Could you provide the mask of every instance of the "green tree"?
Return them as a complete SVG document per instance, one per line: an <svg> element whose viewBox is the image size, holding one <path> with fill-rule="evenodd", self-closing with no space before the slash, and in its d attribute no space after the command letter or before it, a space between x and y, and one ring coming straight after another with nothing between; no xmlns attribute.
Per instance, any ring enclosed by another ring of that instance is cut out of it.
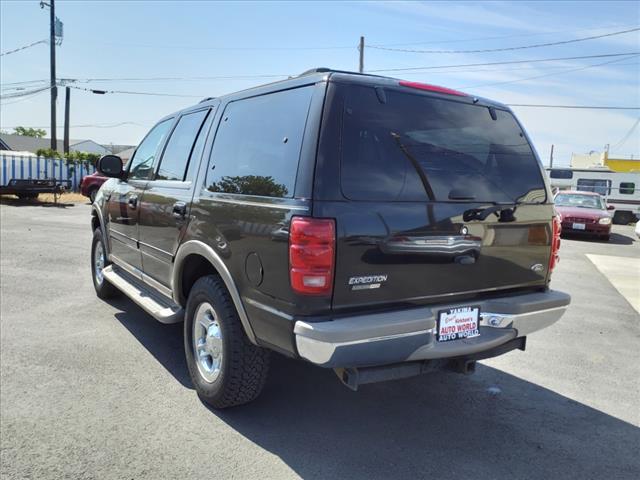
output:
<svg viewBox="0 0 640 480"><path fill-rule="evenodd" d="M42 138L46 135L46 131L42 129L38 129L29 127L18 126L14 128L14 134L38 138Z"/></svg>

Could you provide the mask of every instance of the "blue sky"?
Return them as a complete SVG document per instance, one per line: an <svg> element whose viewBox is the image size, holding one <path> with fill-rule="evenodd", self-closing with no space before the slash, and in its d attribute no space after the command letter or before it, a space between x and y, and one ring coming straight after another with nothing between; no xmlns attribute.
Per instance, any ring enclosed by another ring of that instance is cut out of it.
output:
<svg viewBox="0 0 640 480"><path fill-rule="evenodd" d="M358 64L357 41L364 34L367 44L419 50L473 50L512 47L573 39L633 28L640 26L640 2L593 2L269 2L107 1L57 1L56 15L64 22L64 41L57 49L57 77L74 79L176 77L183 80L75 82L76 86L126 91L166 93L185 97L116 94L98 95L72 89L71 137L135 145L157 118L209 96L215 96L274 80L279 77L197 79L193 77L296 74L317 65L356 71ZM394 72L392 76L448 86L507 103L565 104L640 106L640 57L561 61L557 62ZM618 145L640 115L640 111L557 110L514 107L532 137L541 156L546 162L551 144L555 144L556 162L568 163L571 153L603 149L604 144ZM604 54L640 51L640 35L636 32L573 44L502 52L446 54L404 52L365 48L365 70L451 65ZM39 9L39 0L0 1L0 50L4 52L48 37L48 11ZM0 79L4 94L16 92L7 83L49 79L48 45L40 45L0 58ZM0 106L0 128L10 131L16 125L46 127L49 123L49 96L45 91L37 96L4 100ZM640 155L640 127L624 143L616 146L612 153ZM63 124L64 90L59 91L58 126ZM612 60L617 62L573 72L566 71ZM110 127L125 121L126 125Z"/></svg>

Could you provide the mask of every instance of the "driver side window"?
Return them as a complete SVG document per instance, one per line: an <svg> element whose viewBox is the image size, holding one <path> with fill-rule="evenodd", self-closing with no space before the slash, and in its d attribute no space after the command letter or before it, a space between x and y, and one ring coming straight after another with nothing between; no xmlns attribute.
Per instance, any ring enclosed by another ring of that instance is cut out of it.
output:
<svg viewBox="0 0 640 480"><path fill-rule="evenodd" d="M128 177L130 179L145 180L152 179L155 165L155 160L158 154L159 147L162 143L172 123L173 119L167 119L154 127L143 140L137 149L131 161Z"/></svg>

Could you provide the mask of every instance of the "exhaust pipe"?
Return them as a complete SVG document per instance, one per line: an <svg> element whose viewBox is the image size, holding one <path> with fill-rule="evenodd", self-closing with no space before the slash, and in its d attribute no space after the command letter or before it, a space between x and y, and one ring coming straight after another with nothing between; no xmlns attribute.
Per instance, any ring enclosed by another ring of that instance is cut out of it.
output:
<svg viewBox="0 0 640 480"><path fill-rule="evenodd" d="M428 360L430 361L413 362L373 367L366 367L358 368L354 367L340 368L335 368L334 371L342 383L348 388L356 392L359 386L365 384L408 378L440 369L444 362L437 360Z"/></svg>

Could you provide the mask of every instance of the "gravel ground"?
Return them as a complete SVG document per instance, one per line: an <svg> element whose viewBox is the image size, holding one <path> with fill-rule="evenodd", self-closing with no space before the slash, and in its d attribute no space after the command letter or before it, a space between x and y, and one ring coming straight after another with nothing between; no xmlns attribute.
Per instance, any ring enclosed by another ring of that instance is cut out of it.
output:
<svg viewBox="0 0 640 480"><path fill-rule="evenodd" d="M559 323L530 337L525 352L518 351L481 363L473 376L439 373L400 381L364 386L357 394L343 387L332 372L276 356L265 392L254 404L220 413L209 410L198 399L190 384L183 355L181 325L160 325L125 298L108 303L96 299L90 279L89 259L90 233L88 204L63 208L32 205L0 204L1 239L0 358L0 475L4 478L123 478L312 478L436 478L503 479L546 478L638 478L640 467L640 317L585 254L640 258L640 242L635 240L631 227L615 227L611 243L563 239L560 265L554 274L553 287L571 293L574 304Z"/></svg>

